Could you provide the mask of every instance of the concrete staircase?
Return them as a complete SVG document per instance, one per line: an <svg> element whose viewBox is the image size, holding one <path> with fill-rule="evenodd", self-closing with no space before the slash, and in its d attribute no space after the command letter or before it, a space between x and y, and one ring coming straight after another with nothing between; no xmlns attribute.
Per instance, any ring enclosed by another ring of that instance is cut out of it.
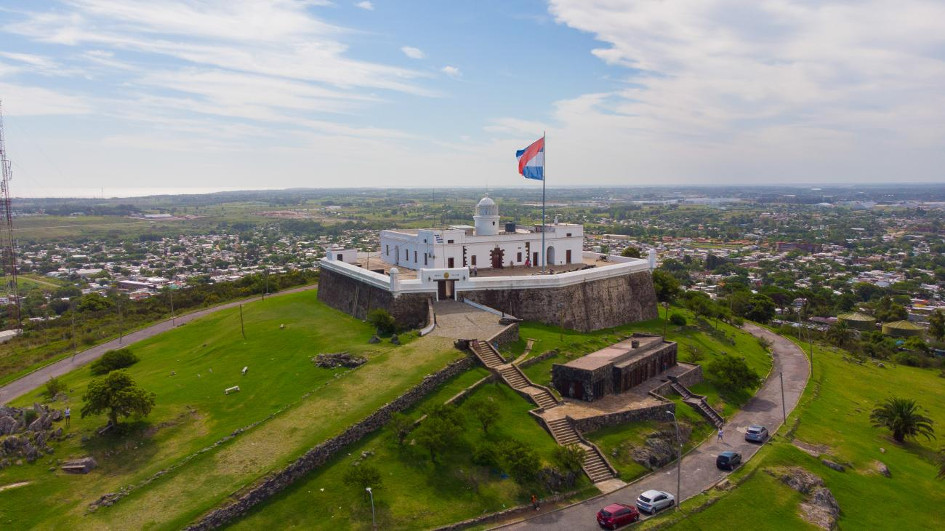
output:
<svg viewBox="0 0 945 531"><path fill-rule="evenodd" d="M572 426L567 418L553 419L546 422L550 432L558 444L564 446L577 443L584 451L583 470L594 483L613 479L616 475L601 454L598 448L584 440Z"/></svg>
<svg viewBox="0 0 945 531"><path fill-rule="evenodd" d="M671 381L671 388L681 396L684 402L705 418L717 428L721 427L725 423L724 418L707 403L704 396L694 394L683 385L677 381Z"/></svg>
<svg viewBox="0 0 945 531"><path fill-rule="evenodd" d="M487 342L478 340L472 340L470 343L470 348L474 354L487 368L492 369L505 364L504 360L491 344Z"/></svg>

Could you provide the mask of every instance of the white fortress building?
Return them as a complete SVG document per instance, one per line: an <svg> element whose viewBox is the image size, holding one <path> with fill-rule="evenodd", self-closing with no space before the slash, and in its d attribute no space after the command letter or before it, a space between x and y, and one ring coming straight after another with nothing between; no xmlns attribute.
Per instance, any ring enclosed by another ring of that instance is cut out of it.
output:
<svg viewBox="0 0 945 531"><path fill-rule="evenodd" d="M498 207L492 199L485 197L477 204L474 219L474 226L455 225L445 229L407 229L385 230L380 232L380 256L387 263L412 269L451 269L458 268L497 269L520 266L565 265L581 263L584 243L583 225L574 224L562 224L556 223L519 228L515 223L501 223ZM542 237L544 233L544 250L542 250Z"/></svg>

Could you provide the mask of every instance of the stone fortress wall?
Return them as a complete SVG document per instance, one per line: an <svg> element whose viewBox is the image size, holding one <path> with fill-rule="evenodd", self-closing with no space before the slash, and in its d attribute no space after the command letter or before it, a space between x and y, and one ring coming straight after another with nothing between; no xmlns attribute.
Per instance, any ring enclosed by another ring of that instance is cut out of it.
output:
<svg viewBox="0 0 945 531"><path fill-rule="evenodd" d="M586 332L657 318L657 300L650 272L644 260L556 275L513 277L469 278L467 270L449 270L454 273L465 272L465 279L456 283L458 296L520 318ZM400 280L341 262L323 260L321 264L318 297L323 303L363 320L369 311L379 307L389 311L402 325L419 328L427 324L427 300L436 297L436 284L419 280Z"/></svg>

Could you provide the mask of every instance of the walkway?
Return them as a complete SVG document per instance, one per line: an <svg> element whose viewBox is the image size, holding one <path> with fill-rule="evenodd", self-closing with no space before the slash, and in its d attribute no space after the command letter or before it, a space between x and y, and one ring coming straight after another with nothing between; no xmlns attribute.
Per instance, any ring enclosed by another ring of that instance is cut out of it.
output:
<svg viewBox="0 0 945 531"><path fill-rule="evenodd" d="M474 307L462 302L451 300L441 300L433 303L436 325L430 335L459 339L491 338L503 330L506 326L499 323L500 316Z"/></svg>
<svg viewBox="0 0 945 531"><path fill-rule="evenodd" d="M129 346L135 343L172 329L175 323L178 326L219 311L260 299L255 297L244 299L181 315L172 320L163 321L125 335L120 341L117 339L101 344L45 366L5 385L0 388L0 404L8 403L18 397L23 395L44 384L52 377L62 376L99 358L107 351ZM311 290L318 287L314 284L290 289L272 294L271 297Z"/></svg>
<svg viewBox="0 0 945 531"><path fill-rule="evenodd" d="M803 351L790 341L754 324L747 324L743 327L748 333L771 340L774 359L774 367L770 376L751 400L735 415L727 421L725 440L719 443L714 436L686 455L682 461L682 500L688 499L717 483L729 473L716 469L715 458L721 451L730 450L740 452L746 461L756 453L761 446L743 441L745 430L751 424L765 425L773 432L782 425L781 388L778 373L783 373L785 406L789 414L796 406L809 378L810 367ZM675 463L610 493L555 511L539 515L528 520L505 525L515 529L541 527L549 529L586 530L598 529L595 519L596 512L602 507L612 503L633 504L638 494L651 488L675 493L677 481Z"/></svg>

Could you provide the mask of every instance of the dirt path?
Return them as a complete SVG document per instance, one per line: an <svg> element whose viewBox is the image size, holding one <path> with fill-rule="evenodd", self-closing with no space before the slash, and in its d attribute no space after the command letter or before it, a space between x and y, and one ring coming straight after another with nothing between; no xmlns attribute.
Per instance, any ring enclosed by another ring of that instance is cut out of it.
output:
<svg viewBox="0 0 945 531"><path fill-rule="evenodd" d="M5 385L0 388L0 403L4 404L31 391L44 384L52 377L57 377L68 373L99 358L107 351L128 346L166 331L204 316L226 309L235 307L259 299L255 297L231 302L176 317L173 321L169 319L130 333L120 339L116 339L93 347L69 357L45 366ZM318 284L289 289L269 295L273 297L315 289Z"/></svg>
<svg viewBox="0 0 945 531"><path fill-rule="evenodd" d="M810 367L805 353L791 341L756 325L748 323L743 327L748 333L771 341L774 364L771 374L753 398L724 425L724 441L717 441L714 436L686 455L682 460L681 491L683 500L700 493L725 477L729 473L718 470L715 465L715 457L722 451L731 450L741 453L745 461L751 458L761 446L744 441L745 428L752 424L763 424L773 433L783 424L780 378L783 374L785 411L789 414L797 404L809 379ZM600 508L612 503L633 504L637 496L645 490L654 489L677 493L677 488L676 462L617 490L565 508L536 516L527 520L504 525L513 529L541 527L552 529L599 529L594 516Z"/></svg>

